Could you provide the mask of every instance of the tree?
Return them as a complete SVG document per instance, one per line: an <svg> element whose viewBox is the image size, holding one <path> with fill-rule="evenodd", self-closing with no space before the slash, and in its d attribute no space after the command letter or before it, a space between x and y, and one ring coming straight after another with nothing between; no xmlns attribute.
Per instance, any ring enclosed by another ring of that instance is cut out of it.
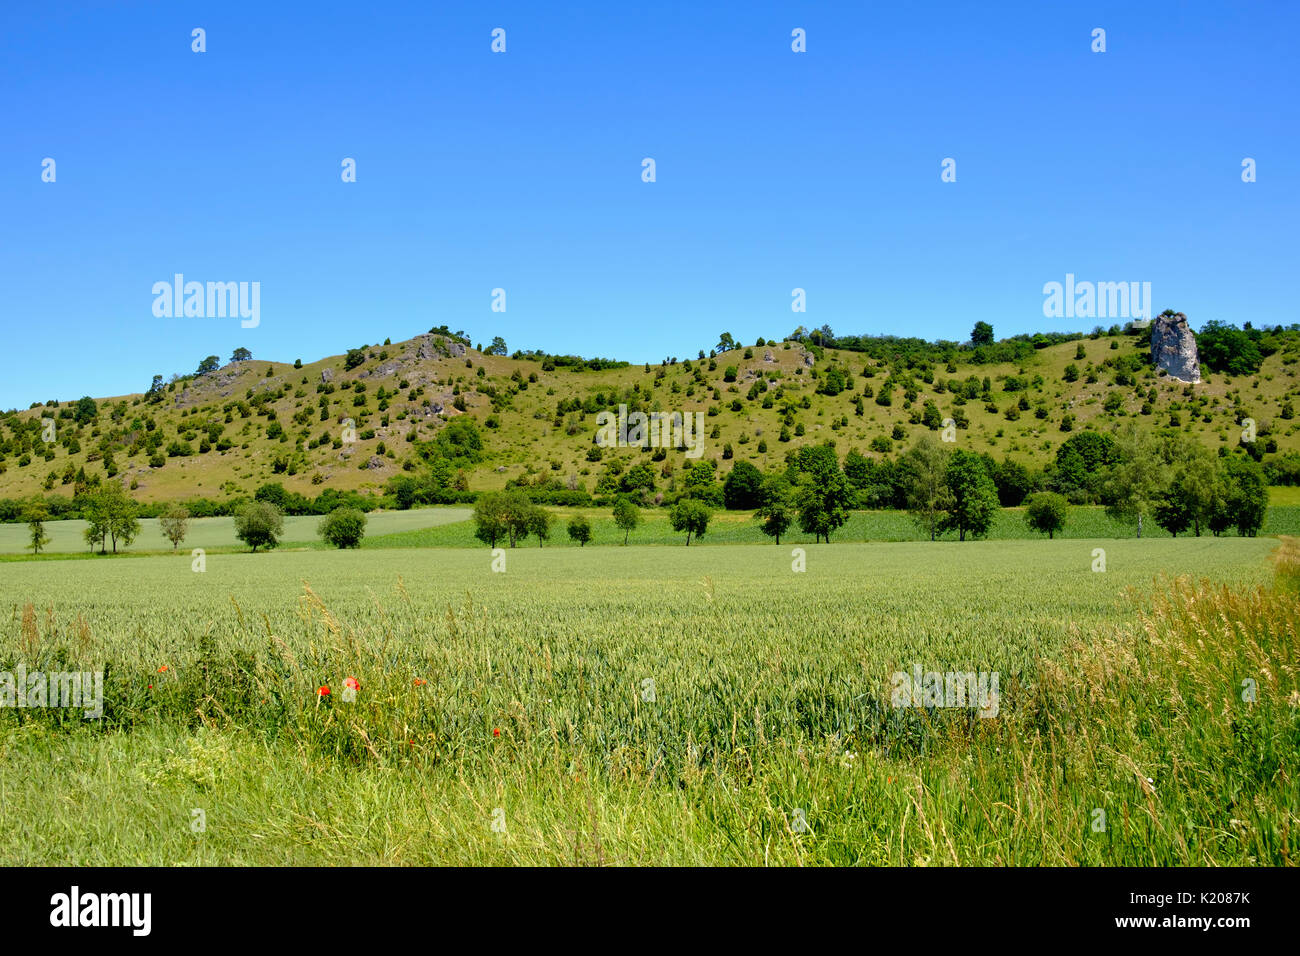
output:
<svg viewBox="0 0 1300 956"><path fill-rule="evenodd" d="M999 502L1004 507L1016 507L1022 504L1027 496L1033 491L1034 479L1024 466L1005 457L1001 464L990 470L996 484Z"/></svg>
<svg viewBox="0 0 1300 956"><path fill-rule="evenodd" d="M46 534L44 523L49 517L48 507L40 498L33 498L27 504L23 511L22 520L28 525L29 533L29 543L28 547L32 548L34 555L39 554L41 550L52 539Z"/></svg>
<svg viewBox="0 0 1300 956"><path fill-rule="evenodd" d="M951 495L951 502L939 525L940 531L957 530L960 541L964 541L968 533L973 537L981 537L987 533L998 510L996 487L980 457L972 452L960 450L951 453L946 472L946 482Z"/></svg>
<svg viewBox="0 0 1300 956"><path fill-rule="evenodd" d="M1173 471L1163 496L1162 515L1165 521L1173 520L1176 513L1185 514L1196 536L1200 536L1202 524L1208 523L1211 516L1220 506L1225 493L1223 470L1217 457L1197 441L1179 436L1172 440L1167 456ZM1156 515L1157 523L1169 530L1169 526ZM1182 525L1179 530L1186 530L1188 525Z"/></svg>
<svg viewBox="0 0 1300 956"><path fill-rule="evenodd" d="M736 343L730 332L723 332L720 336L718 344L715 350L718 352L728 351L737 347Z"/></svg>
<svg viewBox="0 0 1300 956"><path fill-rule="evenodd" d="M488 347L483 354L504 356L508 354L507 344L502 336L495 336Z"/></svg>
<svg viewBox="0 0 1300 956"><path fill-rule="evenodd" d="M177 549L187 535L190 513L185 507L173 504L159 518L160 526L163 533L173 544L174 553Z"/></svg>
<svg viewBox="0 0 1300 956"><path fill-rule="evenodd" d="M570 520L567 527L567 532L570 539L578 542L582 548L592 537L592 529L589 521L584 515L575 515Z"/></svg>
<svg viewBox="0 0 1300 956"><path fill-rule="evenodd" d="M687 534L686 546L689 546L692 534L700 538L706 533L711 515L709 508L702 502L694 499L684 498L670 509L669 518L673 530L680 532L684 530Z"/></svg>
<svg viewBox="0 0 1300 956"><path fill-rule="evenodd" d="M283 532L283 515L279 508L269 501L247 501L236 511L234 524L237 538L250 546L254 554L260 546L268 549L276 547Z"/></svg>
<svg viewBox="0 0 1300 956"><path fill-rule="evenodd" d="M795 495L799 526L804 532L814 533L816 541L824 538L829 543L830 534L845 523L856 496L841 468L832 446L828 444L800 448L794 458L792 472L796 480Z"/></svg>
<svg viewBox="0 0 1300 956"><path fill-rule="evenodd" d="M1150 511L1152 501L1161 490L1160 469L1163 462L1145 433L1130 425L1116 445L1119 461L1113 466L1104 487L1107 513L1118 520L1137 520L1137 537L1141 537L1143 517Z"/></svg>
<svg viewBox="0 0 1300 956"><path fill-rule="evenodd" d="M476 527L475 536L490 547L495 549L498 540L505 538L508 533L507 517L503 496L499 493L488 493L480 496L473 510L473 520Z"/></svg>
<svg viewBox="0 0 1300 956"><path fill-rule="evenodd" d="M994 343L993 328L989 323L981 321L974 325L971 335L971 344L976 347L989 346Z"/></svg>
<svg viewBox="0 0 1300 956"><path fill-rule="evenodd" d="M253 356L251 352L245 348L241 347L234 350L231 356L231 362L238 362L251 360ZM300 364L294 367L301 367Z"/></svg>
<svg viewBox="0 0 1300 956"><path fill-rule="evenodd" d="M1228 459L1225 470L1225 483L1224 510L1231 525L1235 527L1240 535L1252 537L1256 536L1266 518L1268 502L1268 486L1262 469L1259 464L1248 458L1233 457Z"/></svg>
<svg viewBox="0 0 1300 956"><path fill-rule="evenodd" d="M763 534L774 537L776 545L780 545L780 536L788 530L795 520L795 506L792 487L786 478L780 475L770 475L763 480L760 492L760 505L754 515L760 521Z"/></svg>
<svg viewBox="0 0 1300 956"><path fill-rule="evenodd" d="M1026 521L1030 528L1040 533L1047 533L1050 539L1063 528L1068 511L1068 501L1064 496L1051 492L1040 492L1029 497L1026 502Z"/></svg>
<svg viewBox="0 0 1300 956"><path fill-rule="evenodd" d="M533 504L527 512L526 523L528 532L537 536L540 548L544 546L544 541L549 539L551 526L554 516L543 507Z"/></svg>
<svg viewBox="0 0 1300 956"><path fill-rule="evenodd" d="M901 463L904 473L904 485L907 507L913 518L929 535L931 541L935 540L944 511L952 505L952 497L947 482L948 453L933 436L928 434L922 436L904 455Z"/></svg>
<svg viewBox="0 0 1300 956"><path fill-rule="evenodd" d="M323 540L339 549L348 548L359 548L364 535L367 516L358 509L347 507L340 507L333 510L318 523L318 534Z"/></svg>
<svg viewBox="0 0 1300 956"><path fill-rule="evenodd" d="M615 502L613 508L613 519L618 527L625 531L625 538L624 545L627 544L630 531L635 529L640 521L640 513L636 505L628 497L619 497Z"/></svg>
<svg viewBox="0 0 1300 956"><path fill-rule="evenodd" d="M386 490L392 497L396 506L399 510L409 510L419 500L420 492L420 481L413 476L405 474L398 474L389 478L386 484Z"/></svg>
<svg viewBox="0 0 1300 956"><path fill-rule="evenodd" d="M88 544L99 543L101 554L106 551L106 540L111 540L112 549L115 554L119 540L128 547L139 533L138 507L118 481L108 481L88 495L82 511L88 526L83 534Z"/></svg>
<svg viewBox="0 0 1300 956"><path fill-rule="evenodd" d="M215 355L211 355L206 357L200 362L196 371L196 376L200 376L215 370L219 368L219 357Z"/></svg>
<svg viewBox="0 0 1300 956"><path fill-rule="evenodd" d="M1178 533L1185 531L1192 525L1192 514L1187 497L1179 492L1178 486L1172 485L1156 495L1152 502L1152 516L1156 524L1176 538Z"/></svg>
<svg viewBox="0 0 1300 956"><path fill-rule="evenodd" d="M737 461L723 483L723 499L725 507L729 510L748 510L757 507L761 502L761 490L764 478L758 468L746 461Z"/></svg>
<svg viewBox="0 0 1300 956"><path fill-rule="evenodd" d="M1198 357L1201 364L1212 371L1234 375L1252 375L1258 372L1263 360L1263 355L1249 333L1212 319L1195 335Z"/></svg>
<svg viewBox="0 0 1300 956"><path fill-rule="evenodd" d="M505 538L512 549L520 539L525 538L536 527L538 520L534 514L535 506L523 493L516 490L509 490L504 492L493 492L482 495L476 504L473 515L476 526L475 536L495 549L498 540Z"/></svg>
<svg viewBox="0 0 1300 956"><path fill-rule="evenodd" d="M98 410L96 402L89 396L83 396L76 404L74 412L74 418L78 425L84 425L90 423L95 419Z"/></svg>

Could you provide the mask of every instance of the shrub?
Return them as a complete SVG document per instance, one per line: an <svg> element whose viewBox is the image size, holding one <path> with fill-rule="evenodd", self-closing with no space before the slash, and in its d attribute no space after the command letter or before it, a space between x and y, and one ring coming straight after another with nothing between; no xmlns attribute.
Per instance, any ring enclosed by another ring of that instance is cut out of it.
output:
<svg viewBox="0 0 1300 956"><path fill-rule="evenodd" d="M366 515L358 510L346 507L340 507L329 513L318 525L318 534L323 540L337 548L358 548L364 536L364 531L367 520Z"/></svg>

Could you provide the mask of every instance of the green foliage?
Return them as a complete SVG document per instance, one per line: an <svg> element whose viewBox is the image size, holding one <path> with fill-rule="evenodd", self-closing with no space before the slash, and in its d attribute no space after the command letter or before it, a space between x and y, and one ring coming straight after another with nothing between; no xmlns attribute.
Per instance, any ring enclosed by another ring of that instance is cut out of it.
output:
<svg viewBox="0 0 1300 956"><path fill-rule="evenodd" d="M1050 539L1065 527L1069 507L1067 499L1062 495L1052 492L1039 492L1029 497L1026 501L1025 519L1030 528L1040 533L1046 533Z"/></svg>
<svg viewBox="0 0 1300 956"><path fill-rule="evenodd" d="M567 533L571 540L578 541L580 548L592 539L592 530L590 522L585 516L579 514L573 516L567 524Z"/></svg>
<svg viewBox="0 0 1300 956"><path fill-rule="evenodd" d="M960 540L964 541L967 535L982 537L987 534L998 508L996 487L981 458L970 451L959 450L951 453L946 470L946 483L951 494L951 502L944 517L939 521L939 529L943 531L956 530Z"/></svg>
<svg viewBox="0 0 1300 956"><path fill-rule="evenodd" d="M359 548L365 533L367 519L364 513L353 508L341 507L331 512L319 522L318 533L322 540L337 548Z"/></svg>
<svg viewBox="0 0 1300 956"><path fill-rule="evenodd" d="M237 538L249 546L254 553L260 547L269 550L277 545L283 532L283 515L279 508L271 502L254 500L245 503L235 513L235 533Z"/></svg>
<svg viewBox="0 0 1300 956"><path fill-rule="evenodd" d="M628 544L628 534L636 528L640 521L640 513L635 503L626 497L620 497L615 501L612 512L613 519L618 528L625 532L624 545Z"/></svg>
<svg viewBox="0 0 1300 956"><path fill-rule="evenodd" d="M669 518L673 530L680 532L685 531L687 535L686 545L689 546L692 535L698 538L705 535L711 516L710 510L703 502L685 497L670 509Z"/></svg>
<svg viewBox="0 0 1300 956"><path fill-rule="evenodd" d="M761 490L763 483L763 476L759 469L747 461L739 461L733 467L724 482L722 492L725 507L730 510L750 510L758 507L761 500Z"/></svg>

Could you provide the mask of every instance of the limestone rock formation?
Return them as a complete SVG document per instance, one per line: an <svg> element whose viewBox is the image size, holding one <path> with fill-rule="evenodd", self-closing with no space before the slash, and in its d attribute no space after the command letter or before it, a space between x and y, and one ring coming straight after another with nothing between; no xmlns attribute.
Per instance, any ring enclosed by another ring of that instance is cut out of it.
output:
<svg viewBox="0 0 1300 956"><path fill-rule="evenodd" d="M1158 368L1165 370L1171 378L1187 383L1198 383L1201 379L1196 342L1194 335L1188 325L1186 316L1181 313L1166 312L1155 319L1151 326L1151 361Z"/></svg>

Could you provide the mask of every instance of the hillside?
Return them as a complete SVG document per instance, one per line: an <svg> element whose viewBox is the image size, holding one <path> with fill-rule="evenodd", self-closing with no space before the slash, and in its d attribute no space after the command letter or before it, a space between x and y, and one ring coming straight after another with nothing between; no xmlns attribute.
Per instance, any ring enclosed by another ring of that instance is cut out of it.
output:
<svg viewBox="0 0 1300 956"><path fill-rule="evenodd" d="M711 358L611 368L558 364L553 357L485 354L441 333L362 348L300 366L251 358L141 393L41 405L0 417L0 498L16 498L47 491L71 496L79 473L119 476L141 502L248 494L268 480L310 496L326 488L380 491L387 479L414 465L414 450L462 414L474 417L484 437L485 458L466 472L472 490L499 488L508 480L531 474L590 491L610 461L654 460L656 473L667 475L686 460L683 452L630 448L593 450L598 410L623 403L651 410L705 412L704 458L717 461L720 476L741 459L765 469L780 465L791 448L832 439L841 455L853 447L876 459L901 450L923 431L950 417L957 421L956 446L1042 467L1071 433L1086 429L1112 430L1134 418L1151 428L1178 428L1210 447L1237 445L1243 417L1254 418L1265 463L1300 449L1292 407L1300 397L1295 371L1300 337L1288 333L1285 346L1265 358L1258 374L1234 377L1211 373L1194 387L1172 380L1146 363L1147 337L1099 333L1034 349L1017 362L979 363L970 349L950 348L941 362L868 357L865 353L789 341L729 349ZM55 420L54 442L42 442L42 418ZM1067 365L1079 371L1076 380L1066 381Z"/></svg>

